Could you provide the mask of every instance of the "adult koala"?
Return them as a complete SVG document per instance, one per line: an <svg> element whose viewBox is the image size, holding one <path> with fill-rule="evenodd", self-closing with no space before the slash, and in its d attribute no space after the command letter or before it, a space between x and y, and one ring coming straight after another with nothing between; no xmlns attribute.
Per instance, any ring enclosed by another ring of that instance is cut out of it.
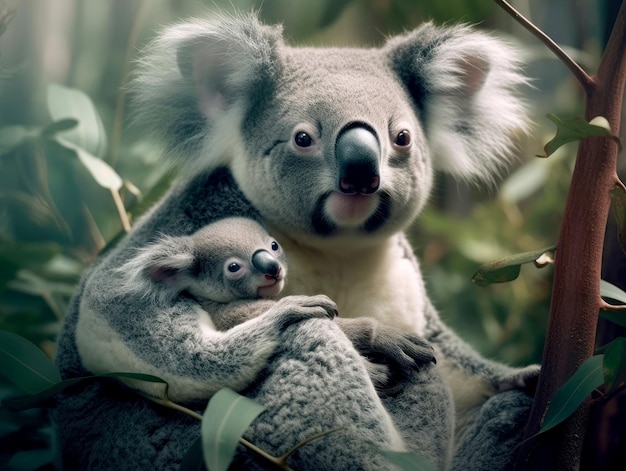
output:
<svg viewBox="0 0 626 471"><path fill-rule="evenodd" d="M429 23L412 32L389 39L381 49L322 49L289 47L282 42L281 28L261 25L253 15L189 21L168 29L146 50L135 83L136 120L162 138L170 156L196 181L216 167L227 167L246 198L251 202L289 257L290 275L282 295L314 295L324 293L337 303L340 318L368 317L424 335L436 348L439 371L448 383L439 382L436 375L414 376L398 396L375 399L366 377L355 390L369 391L363 407L387 411L371 423L386 430L388 418L408 443L406 448L417 452L436 449L409 445L417 442L442 443L441 410L417 420L410 414L449 386L454 397L457 418L456 453L451 466L456 469L504 469L511 463L531 399L521 391L532 386L537 367L517 370L483 359L442 323L426 294L420 268L402 231L416 218L430 194L434 170L443 170L462 178L488 180L505 164L512 147L511 134L525 127L525 111L514 90L526 81L518 72L517 53L503 42L464 26L439 28ZM300 325L299 335L287 332L283 356L298 357L312 338L310 348L350 352L331 328L323 339L310 326L323 321L313 320ZM269 380L282 375L278 354L268 368L268 379L252 389L253 396L271 398L276 385ZM342 392L342 379L353 353L345 353L327 387ZM171 443L188 424L180 421L158 436L162 443ZM155 228L168 213L156 211L147 218ZM297 422L291 411L274 425ZM448 463L445 456L435 460L441 469ZM256 430L267 434L272 430L259 423ZM392 448L393 433L382 432ZM135 406L139 418L149 407ZM367 467L366 461L345 468ZM367 376L364 367L356 375Z"/></svg>
<svg viewBox="0 0 626 471"><path fill-rule="evenodd" d="M430 194L435 169L466 179L489 180L505 166L513 146L512 134L527 128L526 113L515 89L527 81L518 71L519 53L501 41L467 27L439 28L431 24L389 40L381 49L295 48L283 44L281 28L264 26L252 17L235 17L209 21L189 21L169 29L151 45L143 59L135 86L137 121L154 130L181 165L194 173L200 168L227 165L244 194L256 208L289 257L290 276L283 294L326 294L337 303L341 318L370 317L423 334L440 350L439 358L464 415L495 392L532 386L538 368L515 370L484 360L442 324L425 291L422 274L402 231L416 218Z"/></svg>

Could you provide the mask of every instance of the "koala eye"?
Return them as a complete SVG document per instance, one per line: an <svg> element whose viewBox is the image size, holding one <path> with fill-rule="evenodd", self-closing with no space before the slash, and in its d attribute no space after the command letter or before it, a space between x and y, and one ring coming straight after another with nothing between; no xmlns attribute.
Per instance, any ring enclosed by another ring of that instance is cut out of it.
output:
<svg viewBox="0 0 626 471"><path fill-rule="evenodd" d="M272 251L278 251L280 248L279 244L275 241L272 241L271 246Z"/></svg>
<svg viewBox="0 0 626 471"><path fill-rule="evenodd" d="M396 136L395 141L395 145L399 147L406 147L410 145L411 141L411 136L409 131L405 129L402 129Z"/></svg>
<svg viewBox="0 0 626 471"><path fill-rule="evenodd" d="M235 273L241 270L242 266L237 263L233 262L234 263L230 263L227 268L229 272L234 273Z"/></svg>
<svg viewBox="0 0 626 471"><path fill-rule="evenodd" d="M294 141L297 147L304 148L310 147L313 143L313 140L309 134L303 131L301 131L296 133L294 137Z"/></svg>

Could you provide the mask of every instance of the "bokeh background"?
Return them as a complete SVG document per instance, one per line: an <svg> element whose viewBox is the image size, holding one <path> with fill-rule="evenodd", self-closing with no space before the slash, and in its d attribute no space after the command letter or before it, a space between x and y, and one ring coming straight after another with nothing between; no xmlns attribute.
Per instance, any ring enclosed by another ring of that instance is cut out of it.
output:
<svg viewBox="0 0 626 471"><path fill-rule="evenodd" d="M547 160L534 157L555 132L545 115L550 112L563 117L583 116L583 94L566 69L540 43L489 0L253 0L203 1L193 0L0 0L0 328L23 335L53 357L55 338L80 274L105 246L123 232L124 214L128 210L131 221L169 185L171 175L159 158L160 150L143 136L141 126L128 126L128 99L124 89L140 49L164 25L189 16L210 15L214 11L255 10L265 22L284 24L285 35L292 44L376 46L390 36L431 19L438 23L470 22L515 40L527 51L527 72L533 83L525 92L535 125L531 136L520 137L518 157L510 173L491 188L476 188L440 175L435 193L424 213L411 229L411 239L422 263L429 290L445 321L485 355L516 365L540 361L549 306L552 269L524 266L517 281L481 288L470 281L478 266L502 256L550 247L556 240L577 146L569 144ZM588 71L594 72L621 0L524 0L511 3L566 49ZM76 154L51 143L50 85L77 88L87 95L99 113L106 145L96 157L107 163L124 182L115 192L99 183ZM50 469L51 433L45 410L16 414L0 408L0 469ZM604 278L626 289L626 261L614 243L613 228L609 228ZM0 377L0 398L15 395L16 391Z"/></svg>

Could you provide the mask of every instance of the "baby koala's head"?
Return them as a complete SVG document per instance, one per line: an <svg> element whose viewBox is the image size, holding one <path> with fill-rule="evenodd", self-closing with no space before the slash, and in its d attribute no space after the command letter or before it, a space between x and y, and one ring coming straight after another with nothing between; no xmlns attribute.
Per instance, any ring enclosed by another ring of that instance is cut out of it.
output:
<svg viewBox="0 0 626 471"><path fill-rule="evenodd" d="M142 248L134 260L128 263L141 268L141 272L151 280L153 288L162 291L156 296L162 298L166 294L170 297L185 293L201 301L205 300L224 303L241 299L252 299L275 296L281 292L286 274L286 258L280 246L259 223L251 219L239 217L231 217L214 222L188 236L174 237L166 236L150 246Z"/></svg>

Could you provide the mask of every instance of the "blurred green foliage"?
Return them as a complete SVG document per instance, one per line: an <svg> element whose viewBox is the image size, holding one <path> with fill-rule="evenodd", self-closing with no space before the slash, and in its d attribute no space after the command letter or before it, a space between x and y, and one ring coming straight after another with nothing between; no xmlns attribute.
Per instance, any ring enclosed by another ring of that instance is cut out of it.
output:
<svg viewBox="0 0 626 471"><path fill-rule="evenodd" d="M284 23L286 37L294 43L319 45L380 44L386 37L431 19L439 23L467 21L511 35L525 43L529 53L529 75L534 78L534 90L527 91L531 112L538 124L532 137L521 140L517 167L499 188L483 190L441 178L428 208L411 230L412 239L423 266L429 290L445 321L485 354L517 365L540 361L551 287L551 268L524 267L517 281L483 288L470 283L478 266L497 257L547 247L555 243L572 167L574 146L561 149L547 161L534 159L553 132L545 113L579 114L583 104L566 71L490 0L445 0L431 3L408 0L241 0L215 1L120 0L105 2L94 0L39 1L35 0L0 0L0 328L17 333L37 343L51 357L55 338L81 272L111 240L123 231L127 210L131 219L154 201L148 195L154 187L159 195L170 178L166 167L158 160L159 150L142 137L140 126L129 126L125 88L137 51L166 23L192 15L206 15L215 9L256 9L264 21ZM582 63L593 66L599 57L601 4L584 2L584 9L572 9L566 0L520 2L522 8L548 32L569 47ZM7 469L36 469L49 461L49 431L41 411L16 416L0 409L0 467ZM73 90L83 90L86 100L71 112L59 112L69 103L82 103ZM0 399L16 392L0 382ZM558 10L566 21L556 22L548 20Z"/></svg>

